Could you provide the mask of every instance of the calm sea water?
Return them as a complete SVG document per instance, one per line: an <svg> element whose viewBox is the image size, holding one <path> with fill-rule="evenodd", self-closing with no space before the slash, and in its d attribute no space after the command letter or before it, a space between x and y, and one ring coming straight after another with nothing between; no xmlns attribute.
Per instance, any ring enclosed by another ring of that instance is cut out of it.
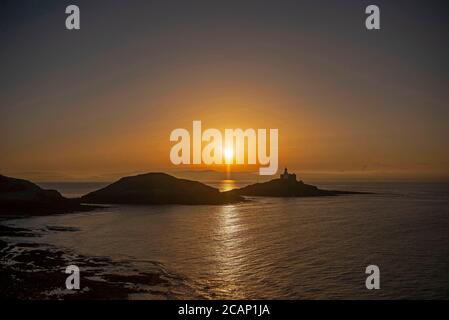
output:
<svg viewBox="0 0 449 320"><path fill-rule="evenodd" d="M40 217L6 221L8 225L37 229L53 226L69 227L78 231L45 233L38 239L23 239L70 249L84 255L104 256L128 261L138 268L145 268L144 261L158 261L167 271L181 276L189 290L177 290L178 283L173 283L175 297L182 298L315 299L328 298L346 299L365 298L372 299L395 298L449 298L449 184L365 184L346 184L323 184L319 187L341 190L373 191L378 194L311 198L252 198L250 202L235 205L215 206L114 206L92 213ZM365 287L365 267L371 264L379 265L381 273L381 290L368 291ZM71 186L68 191L62 185L52 187L72 196L96 189L95 185ZM211 183L224 189L236 183L230 181ZM136 298L152 298L146 294Z"/></svg>

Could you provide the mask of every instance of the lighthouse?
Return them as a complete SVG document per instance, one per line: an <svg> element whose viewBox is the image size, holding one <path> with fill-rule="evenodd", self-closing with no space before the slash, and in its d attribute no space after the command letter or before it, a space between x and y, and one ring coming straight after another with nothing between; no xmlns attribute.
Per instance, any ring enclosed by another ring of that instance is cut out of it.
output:
<svg viewBox="0 0 449 320"><path fill-rule="evenodd" d="M288 169L286 167L284 170L284 173L280 175L280 179L283 180L291 180L296 181L296 174L293 173L293 174L288 173Z"/></svg>

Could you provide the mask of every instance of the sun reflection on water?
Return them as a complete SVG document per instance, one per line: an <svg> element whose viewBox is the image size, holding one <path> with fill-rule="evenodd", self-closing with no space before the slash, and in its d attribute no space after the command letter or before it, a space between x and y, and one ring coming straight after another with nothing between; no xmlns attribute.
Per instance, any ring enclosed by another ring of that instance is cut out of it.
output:
<svg viewBox="0 0 449 320"><path fill-rule="evenodd" d="M242 241L241 233L245 231L241 220L239 207L235 205L227 205L221 207L219 212L216 237L217 239L215 250L216 260L216 267L215 272L222 282L220 290L223 295L228 296L235 296L244 297L244 291L241 286L241 280L239 276L239 270L244 269L247 264L245 253L245 245Z"/></svg>
<svg viewBox="0 0 449 320"><path fill-rule="evenodd" d="M226 180L221 180L218 187L221 192L222 190L222 192L231 190L237 188L236 181L231 179L224 179Z"/></svg>

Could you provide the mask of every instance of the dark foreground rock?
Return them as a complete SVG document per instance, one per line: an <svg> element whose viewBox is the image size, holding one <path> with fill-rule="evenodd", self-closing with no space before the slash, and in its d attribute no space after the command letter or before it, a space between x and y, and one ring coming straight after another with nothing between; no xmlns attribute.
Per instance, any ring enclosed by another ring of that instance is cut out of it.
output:
<svg viewBox="0 0 449 320"><path fill-rule="evenodd" d="M79 199L68 199L64 197L56 190L45 190L30 181L8 177L0 175L0 215L37 215L63 213L85 211L90 211L99 207L82 205Z"/></svg>
<svg viewBox="0 0 449 320"><path fill-rule="evenodd" d="M150 173L135 176L125 177L106 187L88 194L82 197L82 201L86 203L105 204L185 204L189 205L206 204L222 204L233 203L243 201L243 198L236 194L224 193L215 188L206 185L199 182L177 178L164 173Z"/></svg>
<svg viewBox="0 0 449 320"><path fill-rule="evenodd" d="M287 180L281 179L276 179L263 183L257 183L238 189L236 189L226 192L233 195L254 196L279 197L306 197L329 196L333 196L347 194L365 194L362 192L336 191L332 190L322 190L315 186L306 184L301 181L297 181L296 178L292 179L291 178Z"/></svg>
<svg viewBox="0 0 449 320"><path fill-rule="evenodd" d="M129 299L135 297L139 299L177 299L190 292L188 287L184 286L185 279L177 275L167 272L162 265L156 262L146 261L144 268L137 268L129 261L114 260L103 257L80 255L68 250L31 241L35 235L33 230L4 226L0 225L0 299L40 300L53 299L76 300L92 300ZM80 270L80 290L68 290L65 285L68 276L65 272L68 265L77 265ZM19 241L24 237L30 241L24 242ZM10 238L20 240L10 242ZM201 296L192 296L197 298ZM4 237L8 237L8 241Z"/></svg>

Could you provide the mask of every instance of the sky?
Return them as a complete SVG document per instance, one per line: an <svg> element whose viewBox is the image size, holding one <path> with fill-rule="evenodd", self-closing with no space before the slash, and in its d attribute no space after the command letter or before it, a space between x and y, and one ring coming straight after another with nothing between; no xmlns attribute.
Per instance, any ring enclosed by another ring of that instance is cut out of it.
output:
<svg viewBox="0 0 449 320"><path fill-rule="evenodd" d="M365 27L365 7L373 2L358 0L324 1L108 1L60 1L1 0L0 6L0 173L39 181L78 180L111 180L130 173L203 169L222 170L221 167L176 167L169 161L170 133L175 128L191 129L193 120L201 120L204 128L277 128L279 132L279 164L308 179L425 180L449 180L448 121L449 117L448 6L444 1L374 1L381 9L381 31L368 31ZM81 31L65 30L65 6L77 4L81 11ZM243 166L232 168L237 171L254 170Z"/></svg>

